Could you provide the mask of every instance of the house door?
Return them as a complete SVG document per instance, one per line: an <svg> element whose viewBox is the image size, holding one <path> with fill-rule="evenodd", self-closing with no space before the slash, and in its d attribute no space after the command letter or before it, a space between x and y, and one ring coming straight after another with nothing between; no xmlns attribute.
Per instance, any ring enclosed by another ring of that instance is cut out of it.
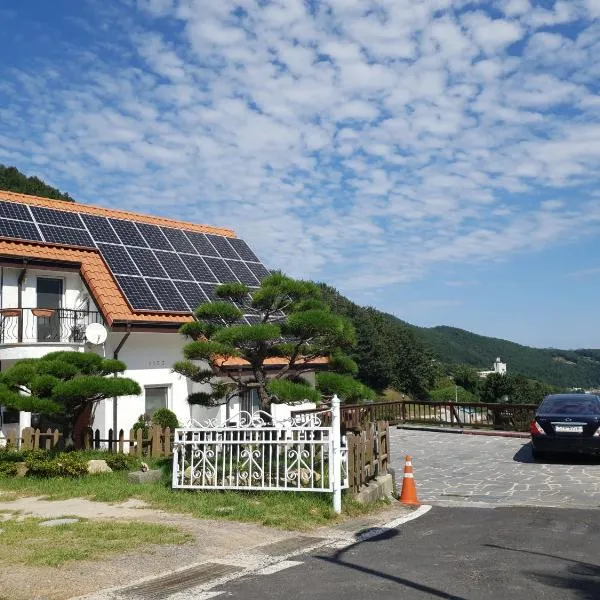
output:
<svg viewBox="0 0 600 600"><path fill-rule="evenodd" d="M37 336L38 342L60 342L60 320L59 309L61 308L63 292L63 279L58 279L37 277L37 308L41 308L54 309L55 312L50 316L37 316Z"/></svg>

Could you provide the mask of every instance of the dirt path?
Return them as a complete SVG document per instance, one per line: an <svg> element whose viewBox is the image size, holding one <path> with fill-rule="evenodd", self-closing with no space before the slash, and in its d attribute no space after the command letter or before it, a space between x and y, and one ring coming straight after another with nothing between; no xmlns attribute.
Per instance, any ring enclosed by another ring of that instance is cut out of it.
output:
<svg viewBox="0 0 600 600"><path fill-rule="evenodd" d="M111 586L124 584L199 562L222 558L233 553L251 549L261 545L282 540L290 533L253 524L224 521L200 520L187 515L177 514L148 508L140 500L129 500L120 504L108 504L81 499L53 501L30 497L0 502L0 511L14 511L12 518L23 518L27 516L46 518L55 518L67 516L101 520L145 521L174 526L191 533L195 537L195 542L179 546L158 544L148 549L110 556L101 561L83 561L68 563L58 569L47 567L33 567L22 565L0 565L0 599L9 598L13 600L61 600L82 595Z"/></svg>

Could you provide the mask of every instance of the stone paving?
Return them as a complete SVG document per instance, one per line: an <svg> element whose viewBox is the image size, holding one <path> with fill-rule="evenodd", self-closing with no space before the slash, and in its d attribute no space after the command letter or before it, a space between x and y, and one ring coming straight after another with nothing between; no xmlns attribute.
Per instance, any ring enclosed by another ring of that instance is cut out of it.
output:
<svg viewBox="0 0 600 600"><path fill-rule="evenodd" d="M524 439L404 430L390 428L391 465L396 471L397 484L401 485L405 454L412 456L419 501L440 505L455 506L459 505L546 506L581 508L600 508L600 459L583 457L563 457L542 463L533 462L529 441Z"/></svg>

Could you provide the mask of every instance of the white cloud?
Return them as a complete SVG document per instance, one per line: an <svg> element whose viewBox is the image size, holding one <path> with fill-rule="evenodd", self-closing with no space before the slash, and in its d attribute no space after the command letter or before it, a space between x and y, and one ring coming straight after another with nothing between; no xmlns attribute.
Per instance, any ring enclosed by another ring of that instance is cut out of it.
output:
<svg viewBox="0 0 600 600"><path fill-rule="evenodd" d="M515 42L521 39L524 34L524 29L517 22L500 19L492 19L482 12L477 13L470 13L463 17L463 21L476 42L482 49L488 53L494 53Z"/></svg>
<svg viewBox="0 0 600 600"><path fill-rule="evenodd" d="M504 13L485 12L486 2L439 0L330 0L313 9L302 0L138 0L115 4L92 16L85 46L61 30L47 32L54 39L64 39L61 58L47 58L42 46L33 60L38 67L7 72L0 85L0 159L41 176L85 200L235 228L269 264L295 275L325 279L347 291L415 280L440 264L499 260L519 252L530 252L600 231L600 199L588 191L597 184L600 167L600 23L572 20L595 6L579 0L567 4L511 0L494 4Z"/></svg>

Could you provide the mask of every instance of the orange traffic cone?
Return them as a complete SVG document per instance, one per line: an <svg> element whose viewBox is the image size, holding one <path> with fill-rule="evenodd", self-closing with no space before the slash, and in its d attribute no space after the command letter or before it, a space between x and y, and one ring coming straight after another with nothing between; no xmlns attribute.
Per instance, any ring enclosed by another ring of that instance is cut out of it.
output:
<svg viewBox="0 0 600 600"><path fill-rule="evenodd" d="M412 460L410 456L406 456L403 481L401 494L399 500L401 503L411 505L419 505L420 503L417 496L412 465Z"/></svg>

